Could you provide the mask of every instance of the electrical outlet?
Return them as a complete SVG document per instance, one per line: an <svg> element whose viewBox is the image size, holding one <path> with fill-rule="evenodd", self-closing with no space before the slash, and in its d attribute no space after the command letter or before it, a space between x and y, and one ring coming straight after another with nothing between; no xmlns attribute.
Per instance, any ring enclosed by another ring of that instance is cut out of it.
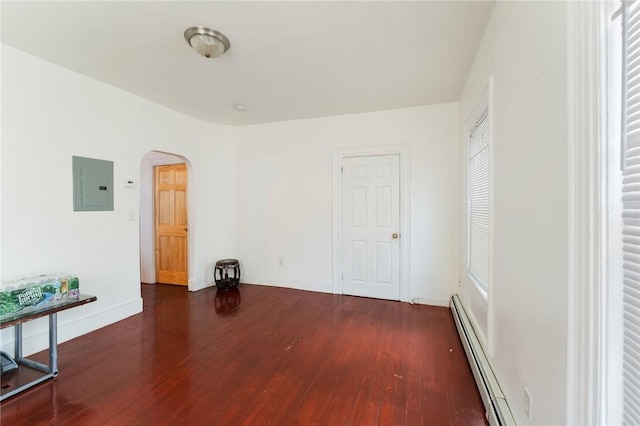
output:
<svg viewBox="0 0 640 426"><path fill-rule="evenodd" d="M529 391L525 386L524 391L524 412L530 423L531 421L531 405L532 401L531 400L531 396Z"/></svg>

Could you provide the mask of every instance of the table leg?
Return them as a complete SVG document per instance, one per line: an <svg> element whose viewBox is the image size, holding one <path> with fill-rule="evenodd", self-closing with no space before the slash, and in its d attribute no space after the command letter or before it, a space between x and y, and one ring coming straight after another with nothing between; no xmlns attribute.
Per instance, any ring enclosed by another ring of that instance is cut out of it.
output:
<svg viewBox="0 0 640 426"><path fill-rule="evenodd" d="M21 324L16 324L14 327L15 331L15 335L14 350L15 355L14 359L18 359L22 358L22 324L20 323Z"/></svg>
<svg viewBox="0 0 640 426"><path fill-rule="evenodd" d="M57 313L49 314L49 369L55 378L58 374L58 369L57 362L58 358L57 351Z"/></svg>
<svg viewBox="0 0 640 426"><path fill-rule="evenodd" d="M20 365L23 365L47 374L46 378L55 377L58 375L58 371L57 360L58 356L57 351L57 313L53 313L48 315L49 319L49 363L48 365L26 358L22 357L22 324L15 325L16 331L16 351L15 362Z"/></svg>
<svg viewBox="0 0 640 426"><path fill-rule="evenodd" d="M54 313L49 315L49 365L45 365L41 363L22 357L22 324L15 324L15 361L20 365L26 366L46 374L30 382L9 391L3 392L0 396L1 401L58 375L57 360L57 315Z"/></svg>

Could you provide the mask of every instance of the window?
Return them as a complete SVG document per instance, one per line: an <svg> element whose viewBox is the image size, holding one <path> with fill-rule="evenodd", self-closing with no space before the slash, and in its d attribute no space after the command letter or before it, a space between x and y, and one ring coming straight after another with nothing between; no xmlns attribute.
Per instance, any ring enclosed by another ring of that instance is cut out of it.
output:
<svg viewBox="0 0 640 426"><path fill-rule="evenodd" d="M468 266L468 274L484 293L488 293L489 271L489 117L488 110L486 107L483 112L479 114L477 119L471 129L468 148Z"/></svg>
<svg viewBox="0 0 640 426"><path fill-rule="evenodd" d="M609 262L610 268L614 269L610 275L610 286L615 289L610 308L613 316L609 333L615 334L615 328L619 326L621 335L612 356L612 363L620 363L620 372L614 367L617 383L621 388L621 414L613 419L616 423L620 418L622 425L640 425L640 419L640 1L624 1L614 16L611 27L614 39L610 44L610 99L616 99L619 107L612 103L609 107L609 124L611 128L609 142L611 152L620 153L610 165L610 179L617 183L609 188L609 201L611 213L610 239L616 253L623 260L617 264L612 256Z"/></svg>
<svg viewBox="0 0 640 426"><path fill-rule="evenodd" d="M622 69L623 74L622 89L622 128L621 135L622 203L623 299L623 424L634 425L640 424L640 6L639 2L623 2L622 23L623 42Z"/></svg>

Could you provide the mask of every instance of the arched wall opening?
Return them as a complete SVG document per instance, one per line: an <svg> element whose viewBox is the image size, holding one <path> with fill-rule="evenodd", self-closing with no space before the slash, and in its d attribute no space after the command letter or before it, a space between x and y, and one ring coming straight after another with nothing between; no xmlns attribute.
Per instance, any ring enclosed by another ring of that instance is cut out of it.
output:
<svg viewBox="0 0 640 426"><path fill-rule="evenodd" d="M188 171L188 187L187 198L189 227L194 224L194 216L195 206L193 170L191 162L185 157L179 154L156 151L150 151L142 158L140 169L140 216L139 220L140 226L140 282L151 284L156 283L155 240L154 213L154 166L185 163ZM189 232L188 243L188 264L189 290L192 291L194 264L194 240Z"/></svg>

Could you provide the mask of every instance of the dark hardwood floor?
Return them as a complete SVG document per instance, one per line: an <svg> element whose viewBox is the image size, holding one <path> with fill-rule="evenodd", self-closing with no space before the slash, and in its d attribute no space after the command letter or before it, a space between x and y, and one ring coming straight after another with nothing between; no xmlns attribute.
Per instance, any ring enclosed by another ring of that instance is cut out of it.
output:
<svg viewBox="0 0 640 426"><path fill-rule="evenodd" d="M1 425L178 425L485 425L484 410L448 309L395 302L242 284L237 291L217 292L214 287L189 294L185 288L162 285L141 285L145 312L60 345L58 377L1 403ZM43 352L33 357L45 361L47 355Z"/></svg>

